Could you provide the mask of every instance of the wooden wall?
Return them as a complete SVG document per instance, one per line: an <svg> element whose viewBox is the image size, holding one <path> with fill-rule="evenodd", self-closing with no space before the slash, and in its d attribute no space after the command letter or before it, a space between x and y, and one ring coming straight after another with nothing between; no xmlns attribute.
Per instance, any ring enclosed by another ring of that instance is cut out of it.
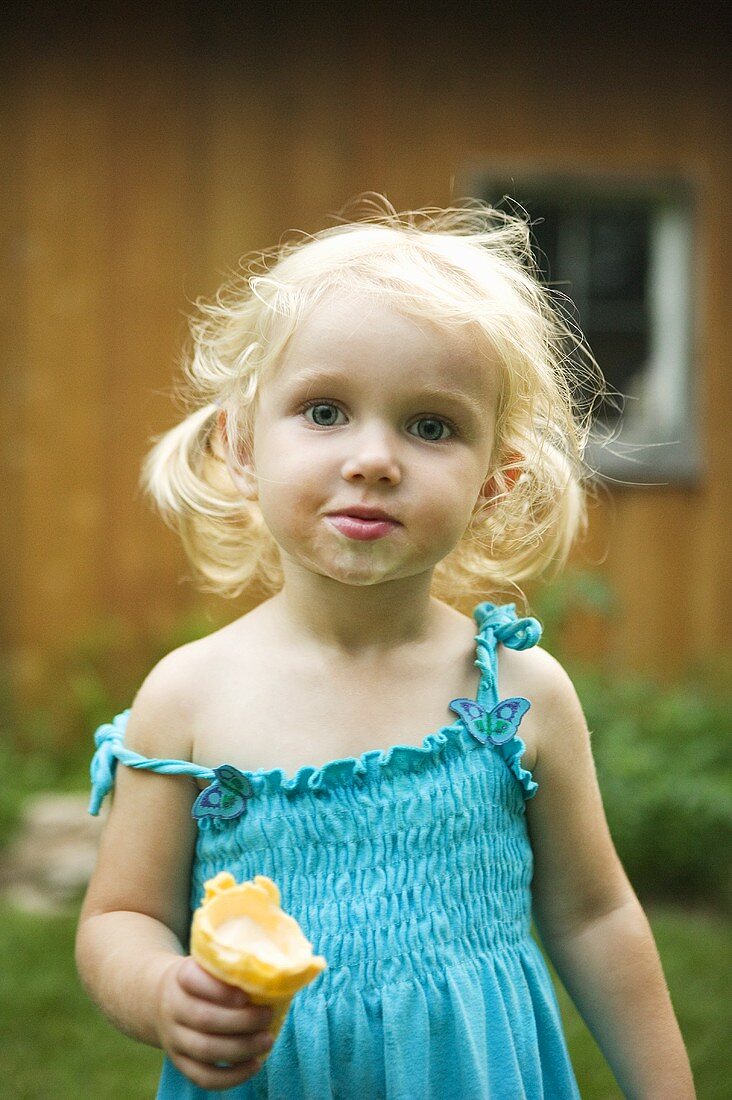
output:
<svg viewBox="0 0 732 1100"><path fill-rule="evenodd" d="M194 593L178 543L146 506L137 488L138 469L150 437L175 420L169 396L192 299L211 293L242 253L272 244L289 228L316 230L359 191L383 191L397 207L449 203L472 168L493 163L584 169L591 173L684 174L699 192L696 292L700 320L696 356L704 473L693 487L613 487L593 512L591 538L575 562L600 567L619 595L621 613L611 637L580 630L572 642L579 649L602 649L621 664L669 675L730 641L731 599L727 567L732 486L728 429L732 395L729 78L725 74L724 29L706 12L702 26L669 5L644 6L643 15L616 17L598 5L564 6L553 13L543 5L457 4L444 12L376 2L359 11L291 4L253 14L250 5L157 4L157 12L25 5L6 20L0 81L0 168L3 503L0 522L3 647L28 675L41 675L44 657L110 613L144 625L169 623L186 608L212 605Z"/></svg>

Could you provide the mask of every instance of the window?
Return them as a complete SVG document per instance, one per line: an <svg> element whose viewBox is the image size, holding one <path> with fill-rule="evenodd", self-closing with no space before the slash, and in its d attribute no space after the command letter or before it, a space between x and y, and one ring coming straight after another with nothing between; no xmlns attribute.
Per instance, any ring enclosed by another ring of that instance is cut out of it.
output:
<svg viewBox="0 0 732 1100"><path fill-rule="evenodd" d="M692 238L692 197L689 187L678 181L603 181L588 176L520 175L496 172L480 175L468 191L506 210L518 203L531 218L536 258L545 280L572 300L573 312L611 388L623 394L620 410L607 403L597 410L595 440L587 450L590 464L610 479L625 482L693 481L698 472L698 446L693 395ZM610 435L611 443L599 444Z"/></svg>

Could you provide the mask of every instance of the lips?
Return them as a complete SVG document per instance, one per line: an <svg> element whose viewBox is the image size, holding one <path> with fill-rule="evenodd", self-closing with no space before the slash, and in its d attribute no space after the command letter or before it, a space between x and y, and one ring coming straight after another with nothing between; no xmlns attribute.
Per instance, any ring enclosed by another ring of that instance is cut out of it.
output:
<svg viewBox="0 0 732 1100"><path fill-rule="evenodd" d="M334 515L350 516L366 520L386 520L394 523L397 522L394 518L383 510L371 507L355 505L329 514Z"/></svg>
<svg viewBox="0 0 732 1100"><path fill-rule="evenodd" d="M328 522L347 538L359 541L369 541L383 538L402 525L383 510L361 506L352 506L342 511L328 514L327 518Z"/></svg>

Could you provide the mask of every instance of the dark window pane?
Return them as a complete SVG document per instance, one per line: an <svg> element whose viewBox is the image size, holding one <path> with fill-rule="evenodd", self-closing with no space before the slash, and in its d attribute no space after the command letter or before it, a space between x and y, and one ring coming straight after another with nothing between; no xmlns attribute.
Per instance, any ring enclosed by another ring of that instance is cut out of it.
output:
<svg viewBox="0 0 732 1100"><path fill-rule="evenodd" d="M627 393L630 388L629 382L642 370L647 358L648 346L648 333L595 333L590 331L586 336L595 357L611 385L623 393ZM607 369L608 362L613 364L612 376Z"/></svg>
<svg viewBox="0 0 732 1100"><path fill-rule="evenodd" d="M641 302L645 301L648 258L649 215L647 210L627 209L616 206L595 209L590 215L590 251L591 263L590 294L593 299L611 299Z"/></svg>

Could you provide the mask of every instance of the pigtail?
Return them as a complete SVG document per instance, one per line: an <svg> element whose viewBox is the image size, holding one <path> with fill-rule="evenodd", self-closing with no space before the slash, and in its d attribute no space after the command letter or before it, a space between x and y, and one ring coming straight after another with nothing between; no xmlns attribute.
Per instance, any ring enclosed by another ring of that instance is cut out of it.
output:
<svg viewBox="0 0 732 1100"><path fill-rule="evenodd" d="M192 413L179 424L158 438L143 465L142 484L166 523L179 534L187 554L199 576L202 590L236 597L258 576L264 589L276 589L280 581L278 552L266 529L258 508L243 500L236 491L226 466L225 443L218 421L220 410L218 404L210 403Z"/></svg>
<svg viewBox="0 0 732 1100"><path fill-rule="evenodd" d="M206 515L217 516L228 514L231 506L231 497L215 484L216 479L209 468L215 460L211 439L217 430L218 406L212 403L197 410L172 429L157 438L143 465L142 482L166 522L175 527L185 515L196 512Z"/></svg>

